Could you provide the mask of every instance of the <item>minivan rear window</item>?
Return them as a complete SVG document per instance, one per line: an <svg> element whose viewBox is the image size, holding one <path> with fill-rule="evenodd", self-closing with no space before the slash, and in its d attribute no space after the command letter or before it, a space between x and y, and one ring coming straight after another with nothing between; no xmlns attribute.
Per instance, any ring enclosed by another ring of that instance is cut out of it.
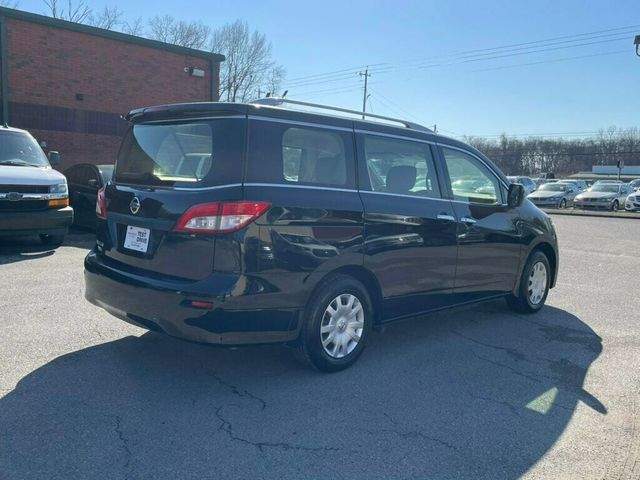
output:
<svg viewBox="0 0 640 480"><path fill-rule="evenodd" d="M241 179L241 163L244 146L244 121L235 119L196 121L183 123L149 124L133 125L123 140L114 172L114 180L118 183L126 183L140 185L160 185L186 187L196 187L240 183Z"/></svg>

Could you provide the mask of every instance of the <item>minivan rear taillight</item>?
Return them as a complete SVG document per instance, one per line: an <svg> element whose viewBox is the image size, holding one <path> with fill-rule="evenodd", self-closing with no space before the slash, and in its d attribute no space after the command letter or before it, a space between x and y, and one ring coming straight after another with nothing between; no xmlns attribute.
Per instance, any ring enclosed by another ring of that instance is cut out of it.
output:
<svg viewBox="0 0 640 480"><path fill-rule="evenodd" d="M96 208L96 216L100 219L106 219L107 213L106 203L105 196L105 188L101 187L98 191L97 195Z"/></svg>
<svg viewBox="0 0 640 480"><path fill-rule="evenodd" d="M227 233L236 231L244 227L252 222L262 215L270 206L270 204L263 202L237 201L239 202L223 202L203 204L196 205L188 209L185 213L178 221L174 230L181 232L194 233Z"/></svg>

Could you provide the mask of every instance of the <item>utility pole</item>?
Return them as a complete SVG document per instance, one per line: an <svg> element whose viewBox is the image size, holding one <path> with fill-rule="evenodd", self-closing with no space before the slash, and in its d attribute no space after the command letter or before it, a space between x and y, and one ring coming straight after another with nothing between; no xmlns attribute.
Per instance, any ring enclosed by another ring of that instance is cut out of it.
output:
<svg viewBox="0 0 640 480"><path fill-rule="evenodd" d="M437 133L437 124L434 124L433 127L433 132L436 133Z"/></svg>
<svg viewBox="0 0 640 480"><path fill-rule="evenodd" d="M362 117L363 121L365 119L366 107L366 103L368 95L367 89L368 85L368 77L372 76L368 72L368 65L364 72L360 72L358 73L361 77L364 76L364 93L363 98Z"/></svg>

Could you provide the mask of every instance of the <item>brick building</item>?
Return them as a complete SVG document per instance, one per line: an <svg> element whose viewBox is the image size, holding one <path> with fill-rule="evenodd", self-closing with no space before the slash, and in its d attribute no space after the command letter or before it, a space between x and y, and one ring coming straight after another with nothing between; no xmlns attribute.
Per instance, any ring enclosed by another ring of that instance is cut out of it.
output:
<svg viewBox="0 0 640 480"><path fill-rule="evenodd" d="M218 100L220 62L224 61L224 56L208 52L196 50L7 8L0 8L0 92L3 123L29 130L40 142L45 141L49 150L59 150L62 156L61 170L78 162L113 163L116 157L120 140L128 125L120 116L133 108L166 103Z"/></svg>

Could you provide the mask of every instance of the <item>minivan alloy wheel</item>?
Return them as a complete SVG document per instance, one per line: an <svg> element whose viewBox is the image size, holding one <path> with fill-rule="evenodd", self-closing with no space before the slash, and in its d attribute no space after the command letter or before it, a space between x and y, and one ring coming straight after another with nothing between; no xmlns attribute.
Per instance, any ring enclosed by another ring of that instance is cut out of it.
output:
<svg viewBox="0 0 640 480"><path fill-rule="evenodd" d="M538 262L534 264L529 277L528 284L528 293L530 302L534 305L540 304L545 294L547 287L547 269L543 262Z"/></svg>
<svg viewBox="0 0 640 480"><path fill-rule="evenodd" d="M334 358L341 358L350 353L354 350L360 340L364 326L364 310L358 298L351 294L342 294L333 299L329 304L326 309L321 323L320 330L323 348L327 354Z"/></svg>

